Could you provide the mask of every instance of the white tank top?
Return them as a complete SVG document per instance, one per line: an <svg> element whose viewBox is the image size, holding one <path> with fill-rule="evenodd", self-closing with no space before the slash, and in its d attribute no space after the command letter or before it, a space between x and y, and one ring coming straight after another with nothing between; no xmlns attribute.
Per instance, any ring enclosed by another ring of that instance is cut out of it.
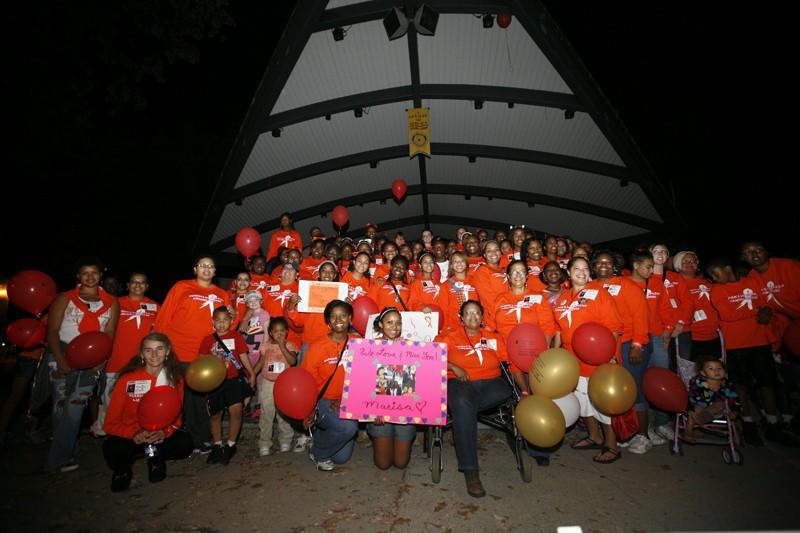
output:
<svg viewBox="0 0 800 533"><path fill-rule="evenodd" d="M71 300L69 299L59 331L59 337L62 342L68 343L80 334L78 326L83 318L84 314L81 310L77 308ZM100 324L100 329L104 330L111 316L111 306L97 318ZM103 301L98 301L94 302L81 299L89 308L90 310L95 311L103 306Z"/></svg>

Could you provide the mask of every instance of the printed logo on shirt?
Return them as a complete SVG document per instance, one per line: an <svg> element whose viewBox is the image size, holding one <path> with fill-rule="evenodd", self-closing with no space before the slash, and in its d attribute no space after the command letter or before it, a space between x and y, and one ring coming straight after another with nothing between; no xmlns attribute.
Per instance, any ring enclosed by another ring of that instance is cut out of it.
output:
<svg viewBox="0 0 800 533"><path fill-rule="evenodd" d="M202 302L201 309L207 307L209 310L209 316L213 318L213 313L216 307L220 306L224 303L224 299L220 297L215 294L205 295L192 294L187 297L190 299L198 302Z"/></svg>
<svg viewBox="0 0 800 533"><path fill-rule="evenodd" d="M784 307L782 303L778 300L776 294L780 293L783 288L786 285L781 283L779 284L772 281L767 281L761 292L766 298L767 304L771 301L776 302L774 303L780 307Z"/></svg>
<svg viewBox="0 0 800 533"><path fill-rule="evenodd" d="M128 396L134 399L139 399L150 390L151 386L151 380L136 380L128 382L126 388L126 392Z"/></svg>
<svg viewBox="0 0 800 533"><path fill-rule="evenodd" d="M609 292L609 294L615 297L618 296L621 290L621 285L613 284L604 284L604 288Z"/></svg>

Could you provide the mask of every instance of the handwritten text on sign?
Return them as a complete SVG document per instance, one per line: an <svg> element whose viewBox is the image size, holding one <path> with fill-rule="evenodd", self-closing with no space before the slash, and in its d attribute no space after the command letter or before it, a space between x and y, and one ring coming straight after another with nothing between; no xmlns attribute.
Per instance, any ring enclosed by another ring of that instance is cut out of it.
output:
<svg viewBox="0 0 800 533"><path fill-rule="evenodd" d="M416 341L389 341L378 339L350 339L345 364L345 377L340 410L340 418L368 421L380 418L387 422L429 425L445 425L447 415L447 345L442 343L428 343Z"/></svg>

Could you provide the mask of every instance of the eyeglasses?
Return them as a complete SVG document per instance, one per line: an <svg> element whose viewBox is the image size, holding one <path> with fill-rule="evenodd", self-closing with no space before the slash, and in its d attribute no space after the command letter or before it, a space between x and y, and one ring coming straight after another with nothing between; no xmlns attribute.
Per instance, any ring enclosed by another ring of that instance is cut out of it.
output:
<svg viewBox="0 0 800 533"><path fill-rule="evenodd" d="M211 264L199 264L198 263L197 268L212 270L216 270L216 269L215 265Z"/></svg>

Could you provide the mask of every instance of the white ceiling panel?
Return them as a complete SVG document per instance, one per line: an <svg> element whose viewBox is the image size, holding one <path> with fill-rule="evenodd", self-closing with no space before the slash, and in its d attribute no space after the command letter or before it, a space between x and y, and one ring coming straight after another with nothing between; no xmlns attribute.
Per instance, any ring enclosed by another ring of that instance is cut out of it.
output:
<svg viewBox="0 0 800 533"><path fill-rule="evenodd" d="M322 101L365 92L411 84L408 45L405 39L388 40L381 20L351 25L344 39L338 42L333 39L332 32L327 30L312 34L272 110L272 114Z"/></svg>
<svg viewBox="0 0 800 533"><path fill-rule="evenodd" d="M237 187L295 168L344 155L408 143L406 110L411 106L411 102L399 102L366 109L362 118L356 118L352 112L333 115L329 122L324 117L296 124L283 129L281 137L273 137L269 132L260 135L244 167L237 183Z"/></svg>
<svg viewBox="0 0 800 533"><path fill-rule="evenodd" d="M483 29L481 18L468 14L446 14L439 17L435 36L419 36L420 82L424 84L436 83L443 84L470 84L513 87L567 93L573 93L536 44L518 21L514 20L507 29L501 29L496 25L489 29Z"/></svg>
<svg viewBox="0 0 800 533"><path fill-rule="evenodd" d="M624 166L623 162L589 115L578 111L572 119L566 120L562 111L544 107L519 105L509 109L505 103L485 101L483 109L476 110L472 101L452 100L426 100L423 105L430 107L431 142L442 142L480 144L544 151Z"/></svg>
<svg viewBox="0 0 800 533"><path fill-rule="evenodd" d="M604 206L659 221L660 217L637 183L630 183L628 187L620 187L617 179L565 168L521 162L482 158L478 158L475 163L469 163L466 157L446 156L435 156L427 161L427 175L429 183L490 187L517 190L554 196Z"/></svg>

